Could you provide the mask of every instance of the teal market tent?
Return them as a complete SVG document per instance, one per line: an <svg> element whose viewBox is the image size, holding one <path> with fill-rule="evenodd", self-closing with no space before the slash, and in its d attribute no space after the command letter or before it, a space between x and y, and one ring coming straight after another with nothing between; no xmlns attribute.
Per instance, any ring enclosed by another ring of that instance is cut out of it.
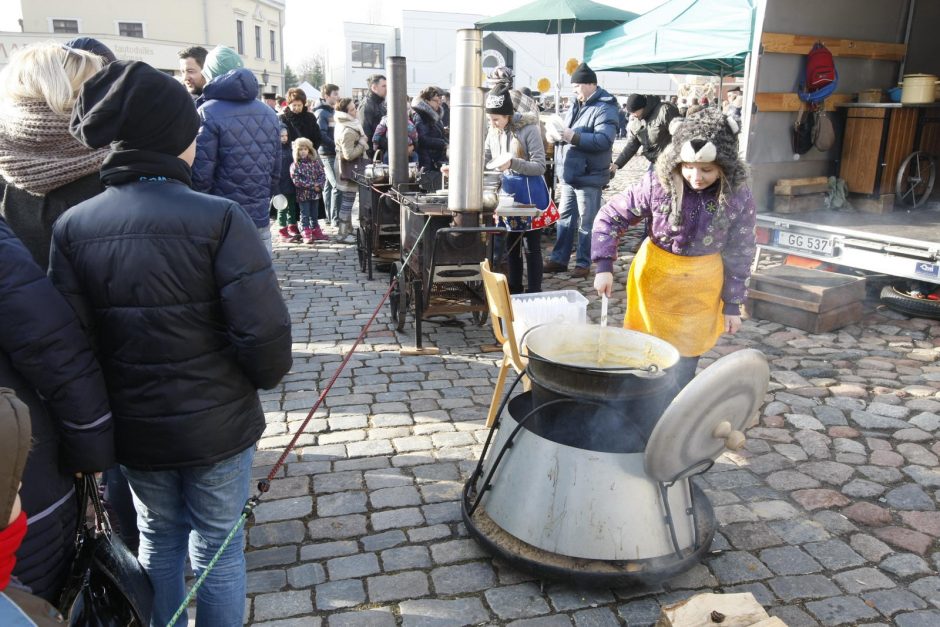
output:
<svg viewBox="0 0 940 627"><path fill-rule="evenodd" d="M728 76L744 75L745 60L751 48L756 10L758 0L670 0L632 21L597 34L586 37L584 45L584 60L595 70Z"/></svg>
<svg viewBox="0 0 940 627"><path fill-rule="evenodd" d="M637 14L587 0L536 0L523 6L499 15L483 19L475 23L475 27L485 31L522 32L552 34L557 36L557 63L558 75L555 85L556 111L560 100L561 62L561 34L595 32L610 28L636 18Z"/></svg>

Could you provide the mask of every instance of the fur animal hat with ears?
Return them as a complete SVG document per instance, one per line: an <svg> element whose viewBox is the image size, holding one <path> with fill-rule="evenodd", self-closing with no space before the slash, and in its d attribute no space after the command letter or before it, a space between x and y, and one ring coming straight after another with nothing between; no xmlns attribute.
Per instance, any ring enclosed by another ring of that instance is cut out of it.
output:
<svg viewBox="0 0 940 627"><path fill-rule="evenodd" d="M655 166L655 172L665 190L672 198L671 223L676 226L682 223L681 206L682 194L684 187L680 171L681 163L713 163L721 169L720 186L718 204L722 206L727 196L746 184L748 179L748 169L738 152L738 135L740 128L735 120L722 114L717 108L707 107L685 118L675 118L670 125L672 141L659 157Z"/></svg>

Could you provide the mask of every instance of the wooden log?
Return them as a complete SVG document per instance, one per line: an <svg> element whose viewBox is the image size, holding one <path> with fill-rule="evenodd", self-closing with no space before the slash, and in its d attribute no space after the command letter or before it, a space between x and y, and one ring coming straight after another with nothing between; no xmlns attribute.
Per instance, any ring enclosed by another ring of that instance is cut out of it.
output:
<svg viewBox="0 0 940 627"><path fill-rule="evenodd" d="M828 176L790 179L781 179L776 182L774 189L774 194L779 195L803 195L824 192L828 192Z"/></svg>
<svg viewBox="0 0 940 627"><path fill-rule="evenodd" d="M663 607L656 627L713 627L719 623L723 627L747 627L770 618L762 606L757 602L752 593L724 594L702 593L680 602ZM722 616L720 623L713 619L718 617L715 612Z"/></svg>
<svg viewBox="0 0 940 627"><path fill-rule="evenodd" d="M806 55L817 41L821 41L830 51L834 57L845 57L897 61L902 61L906 53L907 46L902 43L897 43L831 38L815 36L764 32L761 38L763 52Z"/></svg>
<svg viewBox="0 0 940 627"><path fill-rule="evenodd" d="M775 213L796 213L807 212L825 209L825 205L826 193L813 193L804 195L775 195L773 209Z"/></svg>

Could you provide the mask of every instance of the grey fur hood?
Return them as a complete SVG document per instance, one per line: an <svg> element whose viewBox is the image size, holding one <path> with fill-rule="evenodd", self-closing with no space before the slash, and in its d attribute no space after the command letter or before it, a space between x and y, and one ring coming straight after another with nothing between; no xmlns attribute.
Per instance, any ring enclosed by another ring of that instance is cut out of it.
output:
<svg viewBox="0 0 940 627"><path fill-rule="evenodd" d="M662 186L672 199L672 219L674 226L681 223L680 207L683 187L680 170L680 165L683 161L681 154L683 147L688 144L698 151L706 144L712 144L714 148L714 162L722 171L723 175L720 180L719 205L729 196L748 183L749 169L738 153L738 126L735 120L726 117L715 107L706 108L684 119L672 129L672 140L659 156L655 165L655 172Z"/></svg>

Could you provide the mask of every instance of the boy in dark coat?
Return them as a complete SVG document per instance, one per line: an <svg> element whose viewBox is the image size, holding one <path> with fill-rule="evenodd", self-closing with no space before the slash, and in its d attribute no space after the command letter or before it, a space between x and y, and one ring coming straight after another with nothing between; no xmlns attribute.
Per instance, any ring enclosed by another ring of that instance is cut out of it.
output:
<svg viewBox="0 0 940 627"><path fill-rule="evenodd" d="M50 276L95 339L116 420L116 457L133 490L141 538L139 557L155 588L152 624L167 624L184 598L184 567L187 551L196 574L203 572L237 520L248 497L253 453L266 424L256 389L274 388L291 366L291 326L271 263L249 214L234 201L193 191L189 185L200 119L184 86L144 63L118 61L85 82L72 114L71 133L88 147L112 146L100 173L106 192L71 209L54 226ZM246 582L242 532L240 528L198 591L197 604L200 622L213 625L242 625ZM187 625L185 611L177 624Z"/></svg>

